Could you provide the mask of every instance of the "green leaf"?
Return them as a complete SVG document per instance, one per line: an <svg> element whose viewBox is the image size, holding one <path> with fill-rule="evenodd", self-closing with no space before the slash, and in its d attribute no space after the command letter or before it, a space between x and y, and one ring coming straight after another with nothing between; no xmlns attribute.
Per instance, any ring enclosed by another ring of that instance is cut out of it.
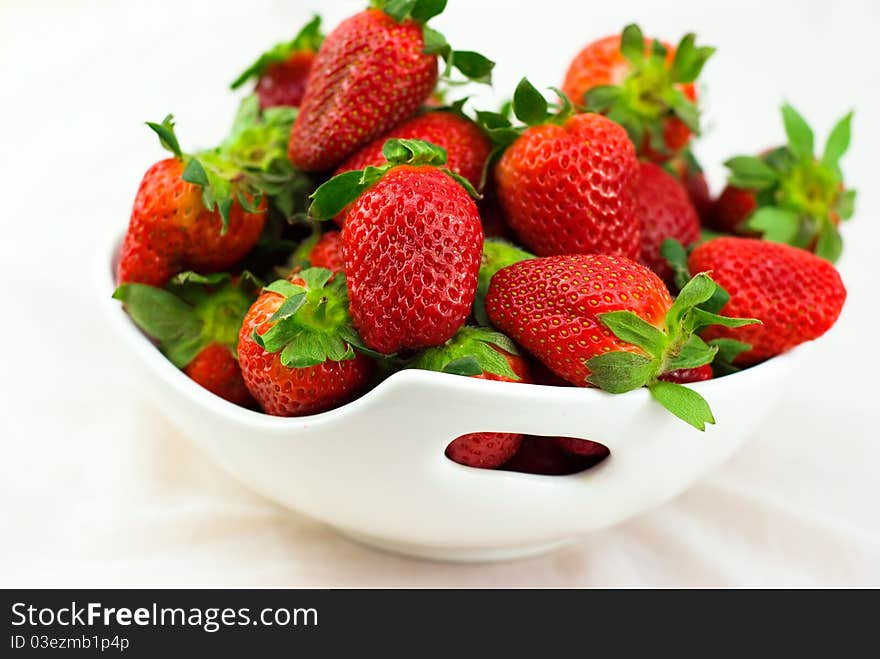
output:
<svg viewBox="0 0 880 659"><path fill-rule="evenodd" d="M620 351L602 354L589 360L585 363L591 372L586 381L610 393L624 393L638 388L644 385L654 378L658 369L658 365L656 361L635 353Z"/></svg>
<svg viewBox="0 0 880 659"><path fill-rule="evenodd" d="M190 284L195 284L209 286L215 286L230 280L230 274L221 272L220 273L202 274L192 271L184 271L174 276L168 281L168 285L173 286L182 286Z"/></svg>
<svg viewBox="0 0 880 659"><path fill-rule="evenodd" d="M716 288L711 297L705 302L700 304L699 308L711 313L720 313L729 301L730 300L730 296L728 292L716 282Z"/></svg>
<svg viewBox="0 0 880 659"><path fill-rule="evenodd" d="M790 104L786 103L781 109L785 131L787 135L789 148L796 157L813 159L814 150L814 136L812 130L804 119Z"/></svg>
<svg viewBox="0 0 880 659"><path fill-rule="evenodd" d="M635 65L640 63L644 60L645 44L643 33L637 24L629 24L623 30L621 36L621 41L620 52L630 63Z"/></svg>
<svg viewBox="0 0 880 659"><path fill-rule="evenodd" d="M194 312L193 307L172 293L164 289L137 283L126 283L119 286L113 294L114 298L121 301L134 322L147 334L158 341L167 342L198 336L201 331L203 323Z"/></svg>
<svg viewBox="0 0 880 659"><path fill-rule="evenodd" d="M732 364L740 354L751 349L752 345L730 338L718 338L710 341L709 344L718 350L715 358L712 363L713 375L718 378L742 370Z"/></svg>
<svg viewBox="0 0 880 659"><path fill-rule="evenodd" d="M548 118L548 102L540 92L524 77L519 83L515 91L513 99L513 110L516 117L521 121L529 126L541 124Z"/></svg>
<svg viewBox="0 0 880 659"><path fill-rule="evenodd" d="M667 336L661 331L647 322L631 311L614 311L606 313L602 313L598 315L599 320L621 340L642 348L647 352L655 357L661 357L667 345Z"/></svg>
<svg viewBox="0 0 880 659"><path fill-rule="evenodd" d="M309 51L316 52L320 47L324 39L320 29L321 17L315 14L312 19L307 23L291 41L278 43L269 50L265 52L231 83L230 88L234 90L238 88L251 78L259 78L268 66L274 63L284 62L294 53L298 51Z"/></svg>
<svg viewBox="0 0 880 659"><path fill-rule="evenodd" d="M724 316L707 311L698 307L691 310L688 316L688 323L690 331L697 331L702 328L712 325L717 325L730 328L736 328L749 325L757 324L761 324L760 320L752 318L736 318Z"/></svg>
<svg viewBox="0 0 880 659"><path fill-rule="evenodd" d="M327 360L327 356L323 346L320 333L301 330L285 346L281 353L281 363L290 368L305 368L321 364Z"/></svg>
<svg viewBox="0 0 880 659"><path fill-rule="evenodd" d="M204 187L209 184L208 176L202 163L197 158L190 158L187 162L181 177L184 181Z"/></svg>
<svg viewBox="0 0 880 659"><path fill-rule="evenodd" d="M681 290L667 313L667 326L671 331L676 327L688 312L710 299L716 289L716 284L707 273L699 273L690 280Z"/></svg>
<svg viewBox="0 0 880 659"><path fill-rule="evenodd" d="M470 355L452 360L447 363L442 372L463 376L474 376L483 374L483 369L474 356Z"/></svg>
<svg viewBox="0 0 880 659"><path fill-rule="evenodd" d="M583 103L589 111L596 112L604 112L613 106L621 96L622 91L619 86L611 85L598 85L588 90L584 95Z"/></svg>
<svg viewBox="0 0 880 659"><path fill-rule="evenodd" d="M515 343L507 336L503 333L489 330L487 330L479 335L481 341L495 346L512 355L520 355L519 350Z"/></svg>
<svg viewBox="0 0 880 659"><path fill-rule="evenodd" d="M305 292L305 289L301 286L295 285L289 281L284 279L280 279L271 283L263 289L263 290L275 293L287 298Z"/></svg>
<svg viewBox="0 0 880 659"><path fill-rule="evenodd" d="M775 184L778 179L778 174L760 158L748 156L738 156L727 160L724 164L730 171L729 183L733 186L746 189L759 190L765 189Z"/></svg>
<svg viewBox="0 0 880 659"><path fill-rule="evenodd" d="M425 26L423 29L423 39L424 45L423 52L426 54L435 54L447 59L451 56L451 48L443 34L429 27Z"/></svg>
<svg viewBox="0 0 880 659"><path fill-rule="evenodd" d="M182 158L182 154L180 146L174 130L174 119L172 114L168 114L161 123L146 122L146 125L152 129L159 137L161 145L167 150L173 153L178 159Z"/></svg>
<svg viewBox="0 0 880 659"><path fill-rule="evenodd" d="M382 152L387 161L392 164L428 165L439 166L446 164L447 160L446 149L424 140L412 139L390 138L384 143Z"/></svg>
<svg viewBox="0 0 880 659"><path fill-rule="evenodd" d="M654 399L679 418L701 431L705 431L705 424L715 424L714 417L708 404L702 396L693 390L682 385L658 380L650 385L649 389Z"/></svg>
<svg viewBox="0 0 880 659"><path fill-rule="evenodd" d="M712 362L718 350L718 347L711 347L704 342L699 336L693 334L677 354L672 357L669 361L666 369L667 371L696 368Z"/></svg>
<svg viewBox="0 0 880 659"><path fill-rule="evenodd" d="M311 267L300 272L297 276L302 279L310 290L322 289L333 276L333 272L329 269L317 267Z"/></svg>
<svg viewBox="0 0 880 659"><path fill-rule="evenodd" d="M842 220L850 219L854 213L856 194L856 190L852 189L840 192L834 204L834 210Z"/></svg>
<svg viewBox="0 0 880 659"><path fill-rule="evenodd" d="M800 219L796 212L773 206L765 206L758 209L748 218L746 225L749 229L760 232L765 240L781 243L792 244L797 237L801 224Z"/></svg>
<svg viewBox="0 0 880 659"><path fill-rule="evenodd" d="M851 111L840 120L833 128L826 142L822 158L822 164L833 169L838 169L840 159L846 152L849 146L851 137L851 123L853 112Z"/></svg>
<svg viewBox="0 0 880 659"><path fill-rule="evenodd" d="M268 321L277 323L279 321L292 317L303 307L306 302L307 296L304 291L286 298L271 317ZM265 337L272 331L271 329L263 335L265 344Z"/></svg>
<svg viewBox="0 0 880 659"><path fill-rule="evenodd" d="M713 47L695 47L695 41L696 37L692 32L682 38L677 47L670 73L673 81L680 83L687 83L694 82L699 76L705 64L715 51Z"/></svg>
<svg viewBox="0 0 880 659"><path fill-rule="evenodd" d="M496 63L481 54L473 51L452 51L450 58L450 64L461 72L465 77L474 82L491 83L491 75Z"/></svg>
<svg viewBox="0 0 880 659"><path fill-rule="evenodd" d="M678 241L671 238L665 238L661 244L660 248L660 252L673 271L675 285L679 290L684 287L690 278L687 249Z"/></svg>
<svg viewBox="0 0 880 659"><path fill-rule="evenodd" d="M447 0L417 0L414 7L409 14L414 21L424 24L434 17L442 13L445 9L447 4Z"/></svg>
<svg viewBox="0 0 880 659"><path fill-rule="evenodd" d="M329 220L337 215L360 196L372 183L366 183L363 179L364 171L348 171L331 178L320 186L310 195L311 203L309 207L309 217L319 220Z"/></svg>
<svg viewBox="0 0 880 659"><path fill-rule="evenodd" d="M699 113L696 105L690 100L678 89L673 89L673 99L672 110L675 115L696 135L700 135ZM658 133L661 140L662 138L662 133Z"/></svg>
<svg viewBox="0 0 880 659"><path fill-rule="evenodd" d="M839 258L843 249L843 245L842 238L836 226L830 221L826 219L822 222L815 254L834 264Z"/></svg>
<svg viewBox="0 0 880 659"><path fill-rule="evenodd" d="M385 13L399 23L403 21L410 16L417 3L418 0L386 0L383 9Z"/></svg>

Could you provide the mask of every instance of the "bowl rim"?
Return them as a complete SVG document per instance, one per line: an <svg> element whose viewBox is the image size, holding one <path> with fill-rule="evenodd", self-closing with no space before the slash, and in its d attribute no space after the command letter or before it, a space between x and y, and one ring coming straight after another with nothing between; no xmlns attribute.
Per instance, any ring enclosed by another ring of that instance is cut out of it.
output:
<svg viewBox="0 0 880 659"><path fill-rule="evenodd" d="M372 404L374 398L390 393L399 387L435 382L444 386L454 386L464 394L491 395L493 391L508 391L510 387L517 387L520 393L530 390L542 396L551 391L563 392L570 397L574 396L584 401L598 401L612 397L617 400L631 400L640 404L651 394L644 387L621 394L611 394L596 388L580 387L559 387L551 385L497 381L463 377L445 373L415 369L403 369L392 374L353 400L336 408L307 416L291 417L276 416L236 405L216 395L194 382L162 355L154 343L132 321L120 303L112 297L116 282L114 263L123 237L116 235L101 247L96 263L97 290L100 295L99 301L111 326L168 387L193 400L208 411L236 424L253 428L257 426L272 431L282 429L291 430L333 423L340 417ZM767 370L781 367L796 358L811 342L807 342L784 353L735 374L686 385L701 394L735 379L740 384L745 377L762 377Z"/></svg>

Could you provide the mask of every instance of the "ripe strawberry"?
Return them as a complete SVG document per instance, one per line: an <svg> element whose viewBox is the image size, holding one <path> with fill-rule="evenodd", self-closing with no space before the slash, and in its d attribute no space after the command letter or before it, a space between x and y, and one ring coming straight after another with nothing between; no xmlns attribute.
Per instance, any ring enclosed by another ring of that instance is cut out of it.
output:
<svg viewBox="0 0 880 659"><path fill-rule="evenodd" d="M662 374L659 379L670 382L682 384L705 381L713 378L712 364L705 364L696 368L682 369L678 369Z"/></svg>
<svg viewBox="0 0 880 659"><path fill-rule="evenodd" d="M516 116L529 126L505 151L494 171L498 197L508 222L522 243L532 251L541 256L571 253L605 253L636 257L639 252L639 221L636 212L635 190L637 174L637 163L635 151L625 131L609 119L597 114L571 115L567 100L563 98L560 113L549 118L547 101L524 79L517 88L513 106Z"/></svg>
<svg viewBox="0 0 880 659"><path fill-rule="evenodd" d="M662 281L650 270L624 257L609 255L568 255L521 261L499 271L492 279L486 301L486 310L493 325L513 338L559 376L578 386L597 386L612 393L621 393L646 385L657 400L676 415L701 430L714 420L706 402L694 391L658 378L666 372L710 364L718 349L705 344L694 332L711 323L738 327L755 321L722 317L698 307L710 301L717 287L705 273L691 279L674 302Z"/></svg>
<svg viewBox="0 0 880 659"><path fill-rule="evenodd" d="M638 213L641 224L641 246L639 262L650 268L668 284L672 282L673 272L660 250L662 242L669 237L689 246L700 238L700 222L684 188L674 177L654 163L642 162L639 166L639 176L637 189Z"/></svg>
<svg viewBox="0 0 880 659"><path fill-rule="evenodd" d="M256 79L257 83L254 91L258 97L260 108L266 108L280 106L299 106L305 93L307 80L315 55L324 39L320 29L321 19L317 15L303 27L293 40L277 44L268 51L264 53L230 85L233 90L237 89L250 79Z"/></svg>
<svg viewBox="0 0 880 659"><path fill-rule="evenodd" d="M743 233L755 232L769 240L807 249L832 262L836 261L842 250L842 241L838 228L840 221L852 217L856 192L845 188L839 162L849 146L852 112L841 119L832 130L826 142L821 158L814 155L814 135L811 128L791 105L782 106L782 115L788 142L786 146L768 151L758 157L744 156L734 157L725 163L730 170L729 186L722 194L713 212L715 226L722 230Z"/></svg>
<svg viewBox="0 0 880 659"><path fill-rule="evenodd" d="M692 204L703 224L711 224L711 215L715 201L712 196L708 183L701 166L689 149L685 149L677 156L668 162L666 166L682 184L685 188Z"/></svg>
<svg viewBox="0 0 880 659"><path fill-rule="evenodd" d="M289 154L294 166L304 171L325 171L333 168L357 150L413 114L431 95L438 77L438 53L465 74L478 79L487 80L494 64L476 53L451 51L442 36L423 25L444 8L445 3L426 0L405 3L379 0L374 7L348 18L328 35L315 58L308 80L306 93L290 137Z"/></svg>
<svg viewBox="0 0 880 659"><path fill-rule="evenodd" d="M605 445L591 440L567 437L554 438L558 446L567 452L588 459L593 463L588 466L596 465L610 455L610 451Z"/></svg>
<svg viewBox="0 0 880 659"><path fill-rule="evenodd" d="M473 307L473 314L478 323L483 326L489 326L489 320L485 310L485 299L491 279L498 270L525 259L535 258L535 256L503 240L495 238L486 238L483 244L483 253L478 276L478 284Z"/></svg>
<svg viewBox="0 0 880 659"><path fill-rule="evenodd" d="M329 269L336 274L344 271L343 245L342 236L339 231L329 231L321 236L311 249L308 258L311 266Z"/></svg>
<svg viewBox="0 0 880 659"><path fill-rule="evenodd" d="M675 48L656 40L648 43L637 25L629 25L618 35L609 36L589 44L572 60L561 89L575 104L583 104L590 110L603 113L626 128L640 155L661 163L687 146L692 134L699 134L699 115L696 105L697 96L694 84L707 60L714 52L714 48L696 47L694 34L686 34Z"/></svg>
<svg viewBox="0 0 880 659"><path fill-rule="evenodd" d="M583 457L564 450L558 443L558 438L535 436L524 436L519 451L506 463L502 466L503 470L543 475L567 475L582 471L597 463L596 457Z"/></svg>
<svg viewBox="0 0 880 659"><path fill-rule="evenodd" d="M124 283L117 288L113 297L123 302L127 312L141 329L158 343L160 349L175 366L182 369L193 380L213 393L233 403L247 407L254 407L255 403L244 384L236 355L237 338L244 316L255 296L254 280L247 273L238 279L222 272L204 276L193 272L183 272L172 278L164 289L138 283Z"/></svg>
<svg viewBox="0 0 880 659"><path fill-rule="evenodd" d="M370 382L375 364L369 357L354 349L362 345L350 324L344 276L321 268L311 268L290 276L290 280L279 280L267 287L246 314L238 339L238 352L243 376L248 389L268 414L279 416L303 416L328 410L346 403L361 393Z"/></svg>
<svg viewBox="0 0 880 659"><path fill-rule="evenodd" d="M528 366L514 344L504 335L485 328L463 327L444 345L428 349L419 354L412 362L413 367L491 380L515 382L531 382ZM515 433L479 432L463 435L453 440L446 449L447 457L458 463L473 467L488 468L497 468L511 458L520 446L522 435Z"/></svg>
<svg viewBox="0 0 880 659"><path fill-rule="evenodd" d="M691 272L711 272L713 279L731 296L722 310L729 314L744 314L761 320L763 325L735 328L712 327L701 332L704 339L731 339L750 345L751 349L741 353L732 363L741 366L748 366L782 353L801 343L818 338L836 322L846 298L846 291L838 273L831 263L808 252L787 245L746 238L722 237L695 247L688 260Z"/></svg>
<svg viewBox="0 0 880 659"><path fill-rule="evenodd" d="M362 170L369 166L379 166L386 163L382 151L386 141L391 138L423 140L445 149L447 157L446 166L452 171L467 179L475 189L480 189L483 170L491 149L491 143L479 127L472 121L459 112L438 110L425 113L403 122L381 137L376 139L348 158L337 170L336 174L354 170Z"/></svg>
<svg viewBox="0 0 880 659"><path fill-rule="evenodd" d="M385 354L440 345L452 337L468 317L475 294L482 250L483 236L477 209L467 190L470 186L467 181L446 169L438 168L446 162L443 150L422 141L392 139L386 143L384 152L388 162L383 167L343 173L329 180L315 192L310 214L317 219L331 219L350 203L343 235L344 259L350 297L350 309L354 324L369 348Z"/></svg>
<svg viewBox="0 0 880 659"><path fill-rule="evenodd" d="M211 272L230 268L243 258L256 243L264 227L266 206L263 176L280 159L285 159L284 145L292 114L275 111L261 119L253 99L243 103L233 134L219 148L194 155L183 154L173 130L173 119L170 114L161 124L148 124L158 135L163 146L174 153L174 157L157 162L147 171L138 190L121 253L117 273L118 282L137 282L160 287L174 274L187 269Z"/></svg>

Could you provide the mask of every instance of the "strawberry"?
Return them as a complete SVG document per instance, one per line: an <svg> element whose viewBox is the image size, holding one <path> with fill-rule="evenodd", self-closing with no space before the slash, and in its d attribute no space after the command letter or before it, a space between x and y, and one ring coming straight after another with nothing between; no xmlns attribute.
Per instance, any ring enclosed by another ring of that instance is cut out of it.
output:
<svg viewBox="0 0 880 659"><path fill-rule="evenodd" d="M519 451L506 463L502 466L503 470L543 475L567 475L582 471L599 462L595 457L589 456L583 457L565 450L558 444L558 438L535 436L524 436Z"/></svg>
<svg viewBox="0 0 880 659"><path fill-rule="evenodd" d="M342 234L338 231L330 231L323 234L312 247L309 253L308 259L312 267L318 267L328 269L335 273L344 272L344 266Z"/></svg>
<svg viewBox="0 0 880 659"><path fill-rule="evenodd" d="M299 106L305 93L307 80L316 53L320 47L324 38L320 30L321 20L317 15L299 31L292 41L279 43L263 54L240 75L231 85L232 90L237 89L250 79L257 79L255 91L262 109L279 106Z"/></svg>
<svg viewBox="0 0 880 659"><path fill-rule="evenodd" d="M170 114L161 124L148 124L159 136L162 145L173 153L174 157L157 162L145 174L138 190L119 260L117 278L119 282L137 282L161 287L174 274L187 269L211 272L230 268L243 258L256 243L264 227L266 206L265 193L271 188L263 179L279 160L285 160L284 145L292 117L289 111L270 111L261 117L256 106L256 98L244 100L231 136L219 148L193 155L182 153L174 130L173 118Z"/></svg>
<svg viewBox="0 0 880 659"><path fill-rule="evenodd" d="M423 140L443 148L447 156L446 166L452 171L467 179L475 189L480 189L483 170L491 149L491 143L479 127L459 111L453 110L431 111L403 122L383 136L376 139L348 158L337 170L336 174L354 170L362 170L369 166L379 166L386 163L382 151L386 141L391 138Z"/></svg>
<svg viewBox="0 0 880 659"><path fill-rule="evenodd" d="M567 452L580 457L589 459L593 463L588 466L596 465L610 455L610 451L605 445L591 440L567 437L558 437L554 439L558 446Z"/></svg>
<svg viewBox="0 0 880 659"><path fill-rule="evenodd" d="M556 374L577 386L596 386L612 393L621 393L646 385L655 399L680 418L701 430L714 420L706 403L694 390L659 379L665 373L685 368L695 368L710 363L719 349L703 342L695 332L711 323L737 327L756 321L726 318L699 307L711 301L717 287L706 273L694 277L682 290L675 302L657 274L627 258L611 255L568 255L520 261L499 271L492 277L485 307L492 324L507 334Z"/></svg>
<svg viewBox="0 0 880 659"><path fill-rule="evenodd" d="M478 211L468 191L474 193L468 182L442 166L446 155L439 147L421 141L391 139L384 147L386 165L341 174L324 183L314 194L310 214L317 219L330 219L350 204L343 233L343 250L350 297L350 309L354 324L369 348L385 354L440 345L452 337L468 317L475 294L482 250L483 238Z"/></svg>
<svg viewBox="0 0 880 659"><path fill-rule="evenodd" d="M513 382L531 382L528 366L516 347L506 336L485 328L463 327L444 345L422 351L412 362L412 367L457 374L482 379ZM497 468L511 458L520 446L522 435L515 433L479 432L463 435L453 440L446 449L446 455L455 462L473 467L488 468Z"/></svg>
<svg viewBox="0 0 880 659"><path fill-rule="evenodd" d="M801 343L818 338L836 322L846 298L846 291L837 270L827 261L806 251L783 244L747 238L721 237L697 246L690 255L688 262L691 273L711 272L713 278L730 296L722 310L729 314L746 314L762 321L763 325L735 328L710 327L701 334L705 340L718 339L734 340L751 347L736 357L733 363L739 366L751 365L787 351Z"/></svg>
<svg viewBox="0 0 880 659"><path fill-rule="evenodd" d="M618 35L608 36L586 46L571 62L561 89L575 104L583 104L587 109L605 114L625 127L641 155L656 162L662 162L686 147L692 134L699 134L699 114L697 109L695 83L705 63L714 52L713 48L696 46L694 34L686 34L675 48L656 40L648 43L637 25L629 25Z"/></svg>
<svg viewBox="0 0 880 659"><path fill-rule="evenodd" d="M306 93L290 137L289 156L294 166L304 171L324 171L332 169L356 151L416 112L432 93L438 76L438 53L447 61L447 70L453 65L470 77L486 81L493 66L492 62L473 52L453 52L440 34L424 24L443 10L445 3L434 0L376 0L371 8L346 19L327 36L316 56L308 78Z"/></svg>
<svg viewBox="0 0 880 659"><path fill-rule="evenodd" d="M278 280L267 287L246 313L238 338L238 352L243 376L248 389L268 414L279 416L303 416L328 410L350 401L362 392L370 382L375 366L373 360L360 351L362 344L351 326L344 276L321 268L310 268L295 274L288 280Z"/></svg>
<svg viewBox="0 0 880 659"><path fill-rule="evenodd" d="M566 98L562 97L559 112L554 116L549 116L547 100L524 78L516 89L513 105L514 115L529 126L518 137L503 125L501 115L493 115L494 126L489 134L514 137L495 168L497 194L508 222L524 246L541 256L571 253L608 253L636 257L639 252L639 221L636 212L635 189L638 169L635 151L625 131L617 124L598 114L573 114ZM484 125L488 113L480 113Z"/></svg>
<svg viewBox="0 0 880 659"><path fill-rule="evenodd" d="M805 120L790 104L782 107L782 117L788 141L785 146L768 151L758 157L740 156L732 158L725 163L730 170L729 186L722 194L713 212L715 226L721 230L743 232L756 232L766 239L807 249L832 262L836 261L842 250L842 241L838 228L839 222L853 215L856 191L845 187L839 162L850 143L852 111L841 119L829 134L821 157L814 156L814 133Z"/></svg>
<svg viewBox="0 0 880 659"><path fill-rule="evenodd" d="M705 364L696 368L677 369L665 373L659 376L659 379L670 382L682 384L705 381L713 378L713 372L712 365Z"/></svg>
<svg viewBox="0 0 880 659"><path fill-rule="evenodd" d="M190 271L175 275L164 289L138 283L124 283L117 288L113 297L123 302L126 310L137 325L158 343L159 348L174 365L182 369L193 380L213 393L233 403L247 407L254 407L255 403L244 383L238 363L236 351L238 333L247 310L254 298L255 286L253 278L247 273L240 277L232 278L226 273L202 275Z"/></svg>
<svg viewBox="0 0 880 659"><path fill-rule="evenodd" d="M687 245L696 242L700 237L700 221L684 187L671 175L659 166L650 162L642 162L639 166L639 175L637 191L638 207L638 214L641 224L641 246L639 262L650 268L666 282L671 283L673 275L672 270L661 253L660 248L663 241L669 237Z"/></svg>
<svg viewBox="0 0 880 659"><path fill-rule="evenodd" d="M478 276L478 282L473 311L474 316L478 323L484 326L489 326L489 321L485 311L485 299L491 279L498 270L525 259L535 258L535 256L503 240L495 238L486 238L483 244L483 253Z"/></svg>

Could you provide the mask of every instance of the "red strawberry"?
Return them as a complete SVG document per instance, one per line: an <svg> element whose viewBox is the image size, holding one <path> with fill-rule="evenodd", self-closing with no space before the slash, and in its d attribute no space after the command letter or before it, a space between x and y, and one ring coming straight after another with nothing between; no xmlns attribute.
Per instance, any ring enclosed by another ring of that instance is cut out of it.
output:
<svg viewBox="0 0 880 659"><path fill-rule="evenodd" d="M278 159L284 159L284 140L292 119L292 114L276 112L264 120L260 118L255 102L244 102L234 133L220 148L194 155L183 154L173 130L173 119L170 115L160 124L147 124L158 134L163 145L176 156L158 162L147 171L138 190L118 264L117 277L119 282L138 282L160 287L174 274L187 269L209 272L228 269L242 259L256 243L264 227L266 206L262 176Z"/></svg>
<svg viewBox="0 0 880 659"><path fill-rule="evenodd" d="M696 242L700 237L700 222L684 188L674 177L654 163L642 162L639 166L639 176L637 192L638 206L638 214L641 224L641 248L639 261L654 271L667 283L672 283L673 272L660 251L661 243L669 237L685 245Z"/></svg>
<svg viewBox="0 0 880 659"><path fill-rule="evenodd" d="M261 109L279 106L299 106L305 93L307 80L315 56L324 38L320 30L321 19L316 14L310 22L303 27L293 40L277 44L271 49L264 53L230 85L233 90L238 88L250 79L257 78L257 83L255 89Z"/></svg>
<svg viewBox="0 0 880 659"><path fill-rule="evenodd" d="M748 235L749 231L745 226L746 220L750 217L757 207L757 199L754 191L727 185L714 203L709 218L709 224L712 228L727 233Z"/></svg>
<svg viewBox="0 0 880 659"><path fill-rule="evenodd" d="M417 140L389 140L384 149L388 162L384 167L344 173L331 179L315 192L310 214L317 219L329 219L351 203L343 235L345 266L349 289L351 314L355 325L369 348L385 354L440 345L452 337L468 317L475 294L482 250L483 237L477 208L464 186L470 187L466 180L438 166L444 163L445 155L441 148Z"/></svg>
<svg viewBox="0 0 880 659"><path fill-rule="evenodd" d="M329 231L321 236L311 249L308 258L312 267L319 267L328 269L335 273L344 272L343 244L342 237L340 231Z"/></svg>
<svg viewBox="0 0 880 659"><path fill-rule="evenodd" d="M710 272L714 280L731 296L723 309L726 314L747 315L761 320L763 325L735 328L710 327L701 334L706 339L731 339L750 345L751 349L740 354L733 363L742 366L751 365L787 351L799 344L820 337L837 321L846 297L846 291L837 271L829 262L810 253L787 245L746 238L722 237L695 247L688 260L691 272Z"/></svg>
<svg viewBox="0 0 880 659"><path fill-rule="evenodd" d="M682 384L704 381L714 378L711 364L705 364L699 367L687 369L677 369L660 375L659 379L670 382Z"/></svg>
<svg viewBox="0 0 880 659"><path fill-rule="evenodd" d="M519 119L530 125L506 150L495 170L498 197L508 222L524 245L540 256L570 253L608 253L636 257L639 252L639 221L636 212L635 188L638 169L635 151L625 131L618 125L601 115L591 114L570 115L565 106L555 118L548 118L546 100L524 79L514 95L514 111Z"/></svg>
<svg viewBox="0 0 880 659"><path fill-rule="evenodd" d="M447 156L446 166L452 171L467 179L475 189L479 189L484 166L491 150L491 144L480 128L472 121L460 114L453 111L432 111L405 121L364 147L349 158L337 169L337 174L347 171L364 169L368 166L380 166L386 162L382 152L385 143L389 138L417 139L426 141L444 149Z"/></svg>
<svg viewBox="0 0 880 659"><path fill-rule="evenodd" d="M689 149L685 149L677 156L667 163L667 167L684 186L692 204L702 223L711 224L711 216L715 201L712 196L707 180L699 163L693 154Z"/></svg>
<svg viewBox="0 0 880 659"><path fill-rule="evenodd" d="M238 405L245 407L255 407L256 403L250 394L244 382L237 358L228 347L216 342L205 347L196 356L184 369L185 374L197 383L224 399Z"/></svg>
<svg viewBox="0 0 880 659"><path fill-rule="evenodd" d="M156 341L164 354L193 380L213 393L233 403L247 407L254 407L255 403L244 384L236 356L237 336L246 312L255 296L253 281L249 275L232 279L225 272L204 276L193 272L185 272L174 277L164 289L138 283L121 284L114 293L114 298L121 300L130 316L143 331Z"/></svg>
<svg viewBox="0 0 880 659"><path fill-rule="evenodd" d="M486 300L486 310L493 325L510 336L560 377L579 386L597 386L613 393L621 393L646 385L657 400L675 414L700 429L714 421L704 400L692 390L658 379L663 373L684 368L695 368L711 362L718 349L706 345L693 332L712 322L740 326L754 321L721 317L697 307L708 302L717 288L707 274L698 275L685 286L674 303L662 281L650 270L626 258L612 255L572 255L525 260L502 269L492 278Z"/></svg>
<svg viewBox="0 0 880 659"><path fill-rule="evenodd" d="M473 53L453 53L438 34L431 30L426 41L424 23L442 10L445 3L427 2L376 2L385 9L368 9L345 20L327 36L315 59L308 80L306 93L290 138L289 155L294 166L304 171L325 171L333 168L360 148L413 114L431 95L438 77L437 52L466 73L478 78L487 78L493 63Z"/></svg>
<svg viewBox="0 0 880 659"><path fill-rule="evenodd" d="M249 390L268 414L279 416L303 416L328 410L350 401L362 392L369 383L374 370L374 361L352 347L359 347L360 342L351 326L347 310L344 276L319 268L311 268L291 276L290 280L280 280L267 287L245 316L238 339L238 352L243 376Z"/></svg>
<svg viewBox="0 0 880 659"><path fill-rule="evenodd" d="M656 40L648 42L637 25L628 25L620 35L609 36L589 44L571 62L562 87L563 92L577 104L584 104L588 109L604 113L625 127L642 155L656 162L662 162L685 147L692 134L699 134L699 116L696 105L696 92L694 83L714 48L696 47L694 34L687 34L675 48Z"/></svg>
<svg viewBox="0 0 880 659"><path fill-rule="evenodd" d="M838 229L839 221L849 219L854 211L855 191L845 187L839 162L849 146L852 112L838 122L829 135L821 157L814 156L814 133L802 116L791 106L787 104L782 106L782 115L788 142L785 146L765 152L758 157L740 156L732 158L725 163L730 170L729 184L720 197L713 211L713 220L717 229L745 234L756 233L767 239L807 249L832 262L836 261L842 250L842 240Z"/></svg>
<svg viewBox="0 0 880 659"><path fill-rule="evenodd" d="M588 459L593 463L588 466L596 465L610 455L610 451L605 445L591 440L567 437L554 438L558 446L567 452Z"/></svg>
<svg viewBox="0 0 880 659"><path fill-rule="evenodd" d="M417 368L446 372L482 379L515 382L531 382L528 366L513 343L504 335L485 328L463 327L452 339L442 346L428 349L418 355L412 365ZM455 462L473 467L488 468L497 468L511 458L519 448L523 435L515 433L479 432L461 436L453 440L446 449L446 456Z"/></svg>
<svg viewBox="0 0 880 659"><path fill-rule="evenodd" d="M534 436L524 436L519 451L506 463L502 466L503 470L543 475L566 475L576 473L596 464L595 458L581 456L567 452L559 446L557 438Z"/></svg>

